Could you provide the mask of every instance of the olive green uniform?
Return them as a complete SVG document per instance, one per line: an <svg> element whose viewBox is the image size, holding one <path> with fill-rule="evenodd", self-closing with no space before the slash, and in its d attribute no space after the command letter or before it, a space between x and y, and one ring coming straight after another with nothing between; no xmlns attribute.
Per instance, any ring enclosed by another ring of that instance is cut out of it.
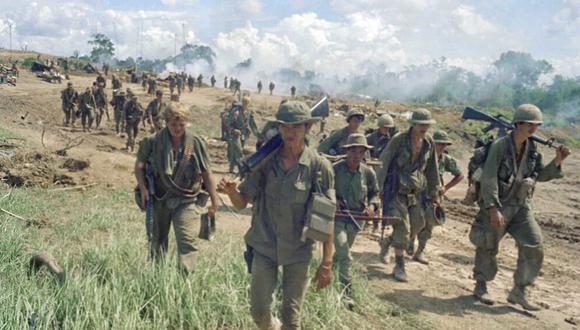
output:
<svg viewBox="0 0 580 330"><path fill-rule="evenodd" d="M117 134L121 133L124 129L125 124L123 116L123 110L126 100L125 94L123 94L119 95L118 92L115 96L114 94L111 104L113 107L114 112L115 128Z"/></svg>
<svg viewBox="0 0 580 330"><path fill-rule="evenodd" d="M68 87L61 92L62 106L62 110L65 114L65 125L74 124L76 117L74 113L75 104L77 96L78 95L72 86Z"/></svg>
<svg viewBox="0 0 580 330"><path fill-rule="evenodd" d="M521 179L530 178L536 181L543 182L563 177L561 167L557 167L553 161L547 165L543 164L542 156L537 150L535 145L528 140L521 161L517 164L515 153L515 145L512 133L495 141L490 148L483 170L481 181L481 189L480 210L472 226L470 233L470 240L476 247L474 278L478 281L492 281L497 273L497 262L496 257L500 241L507 232L515 239L518 249L518 257L514 280L517 286L523 287L533 284L539 273L543 260L543 240L541 230L533 214L532 207L533 186L528 189L523 187L517 177L517 171L522 170ZM504 216L505 226L498 228L491 226L488 208L496 206Z"/></svg>
<svg viewBox="0 0 580 330"><path fill-rule="evenodd" d="M199 227L199 207L195 205L196 197L184 197L163 184L162 175L172 179L177 185L197 193L200 191L202 182L201 174L208 171L211 166L206 143L197 136L186 133L177 151L173 151L167 127L157 133L149 136L140 141L137 156L138 161L145 162L152 166L155 177L155 198L153 208L153 225L152 256L157 259L165 254L168 248L168 236L171 225L173 223L180 264L190 273L195 271L195 253L199 248L197 238ZM188 162L184 164L186 170L180 175L178 170L186 152L186 141L191 141L192 151Z"/></svg>
<svg viewBox="0 0 580 330"><path fill-rule="evenodd" d="M308 239L302 242L301 238L305 223L307 207L313 187L314 180L318 181L322 192L334 201L334 178L331 164L307 146L299 157L297 165L286 171L282 168L282 161L278 151L260 170L247 176L238 188L243 197L253 204L252 224L245 236L246 244L253 248L252 277L250 292L251 314L259 329L272 329L275 323L271 311L273 295L278 284L278 266L283 266L281 319L285 329L300 329L300 319L301 309L308 281L308 266L313 254L314 241Z"/></svg>
<svg viewBox="0 0 580 330"><path fill-rule="evenodd" d="M379 158L381 153L386 147L391 138L392 134L383 135L378 129L373 132L367 135L366 138L369 145L373 146L373 149L370 150L370 156L373 158Z"/></svg>
<svg viewBox="0 0 580 330"><path fill-rule="evenodd" d="M125 121L125 125L127 136L127 141L126 145L128 150L133 150L135 142L139 129L139 123L142 116L143 112L142 108L139 102L134 100L130 100L125 103L123 114L123 120Z"/></svg>
<svg viewBox="0 0 580 330"><path fill-rule="evenodd" d="M161 102L156 99L150 101L145 111L144 118L149 121L149 115L151 115L151 118L152 122L148 123L154 127L155 131L159 131L162 127L161 118L161 112L165 104Z"/></svg>
<svg viewBox="0 0 580 330"><path fill-rule="evenodd" d="M113 79L112 80L112 86L113 90L117 90L122 88L122 83L120 79L116 77Z"/></svg>
<svg viewBox="0 0 580 330"><path fill-rule="evenodd" d="M241 140L241 136L244 124L243 119L241 114L235 119L232 114L228 119L227 128L227 153L230 172L233 172L234 167L239 167L239 163L243 155L243 149Z"/></svg>
<svg viewBox="0 0 580 330"><path fill-rule="evenodd" d="M333 132L324 140L319 144L318 148L318 152L325 154L332 155L339 155L346 154L342 147L346 142L350 134L347 127L342 128Z"/></svg>
<svg viewBox="0 0 580 330"><path fill-rule="evenodd" d="M89 128L89 130L92 126L93 121L95 117L95 112L96 104L95 99L91 91L85 91L80 97L80 104L79 109L81 113L81 120L83 129Z"/></svg>
<svg viewBox="0 0 580 330"><path fill-rule="evenodd" d="M349 171L346 160L340 160L334 164L336 194L338 203L345 201L347 209L356 213L364 211L366 205L375 205L375 209L378 210L380 204L379 197L379 192L376 175L372 168L362 163L356 171ZM337 217L334 229L334 243L335 249L334 260L334 264L338 265L340 280L344 285L349 285L351 280L349 272L352 259L350 251L359 230L352 221L345 217ZM364 228L364 221L359 221L359 226Z"/></svg>
<svg viewBox="0 0 580 330"><path fill-rule="evenodd" d="M423 229L426 225L422 200L422 194L426 193L428 197L433 198L438 196L439 186L439 176L435 151L435 143L428 134L424 139L418 159L415 163L411 163L412 158L411 129L394 136L380 156L383 165L379 170L377 174L380 190L387 179L387 173L390 163L394 162L396 176L392 179L398 180L397 184L398 190L395 197L389 202L387 216L401 217L401 222L394 224L392 236L384 242L391 242L396 249L404 249L408 247L410 238L414 239ZM424 239L420 234L419 239Z"/></svg>

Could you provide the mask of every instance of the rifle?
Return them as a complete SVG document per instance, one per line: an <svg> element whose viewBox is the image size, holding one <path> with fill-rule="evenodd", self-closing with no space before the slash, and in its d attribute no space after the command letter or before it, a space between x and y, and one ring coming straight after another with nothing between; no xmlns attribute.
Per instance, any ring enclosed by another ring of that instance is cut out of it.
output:
<svg viewBox="0 0 580 330"><path fill-rule="evenodd" d="M496 128L499 128L498 137L505 136L507 132L514 129L515 127L510 121L506 120L504 116L500 115L492 116L477 110L471 107L466 107L463 112L462 119L468 120L483 121L489 123L489 125L481 130L486 133ZM533 141L547 146L553 148L558 148L554 145L555 139L553 138L546 139L534 134L529 139Z"/></svg>
<svg viewBox="0 0 580 330"><path fill-rule="evenodd" d="M365 214L358 212L350 211L350 215L351 216L356 220L359 221L369 221L376 222L380 221L383 222L383 221L387 222L388 225L400 222L400 218L398 217L386 216L369 216ZM335 214L337 218L338 217L348 217L349 215L343 211L337 210Z"/></svg>
<svg viewBox="0 0 580 330"><path fill-rule="evenodd" d="M338 213L342 214L338 217L340 218L344 218L345 217L349 219L355 226L359 231L363 229L362 228L358 223L350 211L347 207L347 203L345 199L337 196L337 199L341 202L338 205L340 209Z"/></svg>
<svg viewBox="0 0 580 330"><path fill-rule="evenodd" d="M147 165L146 170L145 178L147 187L149 193L146 206L146 222L145 222L148 241L150 253L150 258L153 259L153 207L155 195L155 186L153 169L151 165Z"/></svg>
<svg viewBox="0 0 580 330"><path fill-rule="evenodd" d="M256 170L263 162L271 158L276 150L282 145L283 141L280 135L281 134L277 134L269 140L264 144L253 154L247 158L241 161L239 173L239 176L242 177L251 172ZM315 104L310 110L311 114L320 114L329 113L327 96Z"/></svg>

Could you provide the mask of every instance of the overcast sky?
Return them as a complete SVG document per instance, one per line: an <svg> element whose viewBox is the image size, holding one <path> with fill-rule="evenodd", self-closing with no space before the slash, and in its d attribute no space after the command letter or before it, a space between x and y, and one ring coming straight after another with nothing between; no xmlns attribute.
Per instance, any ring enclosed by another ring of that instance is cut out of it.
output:
<svg viewBox="0 0 580 330"><path fill-rule="evenodd" d="M536 59L546 59L554 65L560 74L580 76L580 0L496 0L474 1L438 0L296 0L292 1L238 0L205 1L201 0L127 0L123 1L47 0L28 1L0 0L0 47L8 48L8 23L13 22L13 47L30 49L58 55L72 55L76 49L83 55L91 50L87 42L94 33L105 33L116 44L116 57L138 56L142 53L144 58L162 58L173 54L176 40L179 48L184 41L210 45L218 55L218 66L227 67L251 57L255 64L271 70L292 66L299 70L311 70L341 77L384 63L388 70L398 70L407 65L424 63L434 58L446 57L449 63L481 73L505 50L529 51Z"/></svg>

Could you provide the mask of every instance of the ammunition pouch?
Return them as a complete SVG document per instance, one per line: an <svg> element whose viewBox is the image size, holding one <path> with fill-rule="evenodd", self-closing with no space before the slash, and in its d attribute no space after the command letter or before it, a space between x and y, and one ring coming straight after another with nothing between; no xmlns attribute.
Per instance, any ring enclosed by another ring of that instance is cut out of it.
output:
<svg viewBox="0 0 580 330"><path fill-rule="evenodd" d="M536 182L533 178L527 177L529 178L524 178L520 183L518 189L516 193L516 197L519 202L523 202L528 198L532 198L535 187Z"/></svg>
<svg viewBox="0 0 580 330"><path fill-rule="evenodd" d="M327 197L323 193L313 192L307 212L307 217L302 236L302 240L311 239L316 241L327 242L334 232L334 225L333 227L336 209L336 202ZM329 193L334 193L333 191Z"/></svg>
<svg viewBox="0 0 580 330"><path fill-rule="evenodd" d="M197 195L197 197L195 203L197 206L202 207L202 208L206 206L209 199L209 194L208 192L204 190L200 190L200 191Z"/></svg>
<svg viewBox="0 0 580 330"><path fill-rule="evenodd" d="M145 211L146 207L142 203L141 196L141 192L140 187L141 186L137 185L136 186L134 189L134 197L136 205L138 206L141 211Z"/></svg>

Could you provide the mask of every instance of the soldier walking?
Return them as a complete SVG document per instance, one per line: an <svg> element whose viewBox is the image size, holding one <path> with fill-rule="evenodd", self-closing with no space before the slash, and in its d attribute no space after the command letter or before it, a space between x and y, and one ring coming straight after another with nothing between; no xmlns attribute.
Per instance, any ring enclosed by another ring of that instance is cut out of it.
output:
<svg viewBox="0 0 580 330"><path fill-rule="evenodd" d="M92 89L89 87L87 87L84 93L80 97L80 102L79 109L81 113L81 120L84 132L91 130L94 118L95 118L95 112L96 104Z"/></svg>
<svg viewBox="0 0 580 330"><path fill-rule="evenodd" d="M217 80L216 79L214 75L212 75L210 80L211 84L211 87L215 87L215 84Z"/></svg>
<svg viewBox="0 0 580 330"><path fill-rule="evenodd" d="M263 86L262 85L262 81L260 80L257 84L258 95L259 93L260 95Z"/></svg>
<svg viewBox="0 0 580 330"><path fill-rule="evenodd" d="M78 93L74 90L72 81L67 83L67 88L61 91L62 109L64 113L64 118L63 123L64 121L65 126L69 126L69 123L73 128L76 117L75 112L75 105L77 102L78 97Z"/></svg>
<svg viewBox="0 0 580 330"><path fill-rule="evenodd" d="M111 106L112 104L114 112L115 128L115 132L119 137L125 130L125 124L123 115L123 111L126 100L126 95L124 91L118 91L115 93L114 91L113 97L111 101Z"/></svg>
<svg viewBox="0 0 580 330"><path fill-rule="evenodd" d="M269 87L269 91L271 96L272 95L273 91L275 87L275 86L274 82L270 82Z"/></svg>
<svg viewBox="0 0 580 330"><path fill-rule="evenodd" d="M156 92L156 98L149 102L144 114L143 120L144 128L147 122L151 127L150 133L159 132L162 128L161 119L161 112L165 105L163 102L163 92L160 90Z"/></svg>
<svg viewBox="0 0 580 330"><path fill-rule="evenodd" d="M291 86L291 96L294 98L296 94L296 88L295 86Z"/></svg>
<svg viewBox="0 0 580 330"><path fill-rule="evenodd" d="M359 133L359 129L365 118L364 113L359 108L354 108L348 111L346 119L347 123L347 126L341 129L337 130L332 133L318 145L318 150L320 153L334 156L343 154L346 152L341 147L345 144L350 134Z"/></svg>
<svg viewBox="0 0 580 330"><path fill-rule="evenodd" d="M125 122L125 125L127 137L126 147L128 151L132 152L134 151L135 141L138 133L140 121L143 114L142 106L138 101L136 95L132 94L130 99L125 105L123 112L123 118Z"/></svg>

